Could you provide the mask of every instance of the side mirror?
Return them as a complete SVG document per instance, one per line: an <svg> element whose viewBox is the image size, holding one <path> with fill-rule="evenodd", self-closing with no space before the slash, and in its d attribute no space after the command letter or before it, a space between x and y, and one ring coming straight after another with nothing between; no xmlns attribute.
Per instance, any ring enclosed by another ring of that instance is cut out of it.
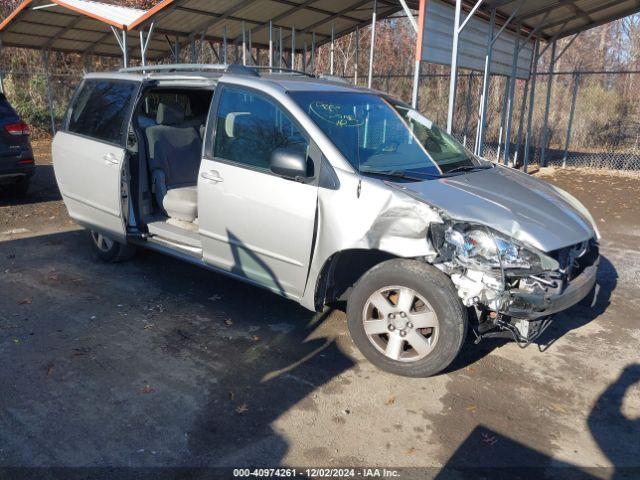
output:
<svg viewBox="0 0 640 480"><path fill-rule="evenodd" d="M270 161L270 170L274 173L283 177L293 179L308 178L307 167L307 163L306 148L301 148L301 146L290 146L275 149L271 154Z"/></svg>

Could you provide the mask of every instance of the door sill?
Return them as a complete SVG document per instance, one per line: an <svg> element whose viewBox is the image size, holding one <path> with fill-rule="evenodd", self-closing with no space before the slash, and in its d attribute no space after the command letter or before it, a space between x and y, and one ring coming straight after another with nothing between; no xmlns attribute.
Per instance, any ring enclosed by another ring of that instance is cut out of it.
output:
<svg viewBox="0 0 640 480"><path fill-rule="evenodd" d="M200 259L202 258L202 245L197 227L195 230L187 229L168 222L166 220L159 220L147 223L149 235L148 241L161 244L172 248L176 248L183 252Z"/></svg>

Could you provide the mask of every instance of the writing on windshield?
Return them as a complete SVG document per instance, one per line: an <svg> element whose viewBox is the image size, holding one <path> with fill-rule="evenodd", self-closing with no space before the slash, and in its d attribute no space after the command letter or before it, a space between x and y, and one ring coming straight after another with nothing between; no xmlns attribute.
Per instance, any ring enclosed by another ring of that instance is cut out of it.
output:
<svg viewBox="0 0 640 480"><path fill-rule="evenodd" d="M336 146L348 161L360 172L386 174L402 172L417 176L424 175L430 177L439 176L450 170L465 165L472 167L477 164L472 155L453 138L441 130L420 113L401 104L392 102L376 94L361 92L317 92L290 92L291 96Z"/></svg>

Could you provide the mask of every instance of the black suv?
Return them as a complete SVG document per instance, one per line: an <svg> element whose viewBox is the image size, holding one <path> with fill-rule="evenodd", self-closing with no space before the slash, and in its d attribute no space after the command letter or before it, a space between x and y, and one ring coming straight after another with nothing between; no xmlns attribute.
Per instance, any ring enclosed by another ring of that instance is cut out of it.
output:
<svg viewBox="0 0 640 480"><path fill-rule="evenodd" d="M0 92L0 187L14 194L26 194L31 178L35 172L33 153L29 140L30 128L19 116L12 107L4 95Z"/></svg>

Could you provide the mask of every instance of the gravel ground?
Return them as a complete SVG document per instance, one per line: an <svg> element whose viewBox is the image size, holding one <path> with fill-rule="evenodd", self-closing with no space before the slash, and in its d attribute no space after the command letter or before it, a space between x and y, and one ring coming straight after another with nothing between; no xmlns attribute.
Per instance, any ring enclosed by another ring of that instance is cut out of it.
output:
<svg viewBox="0 0 640 480"><path fill-rule="evenodd" d="M496 339L476 345L469 339L459 360L445 373L429 379L405 379L380 372L362 358L348 336L342 311L315 314L267 292L151 252L141 252L131 263L103 265L92 256L84 233L69 220L56 188L46 142L36 144L38 168L31 193L21 200L0 197L0 419L0 467L242 467L252 465L422 467L405 473L416 478L456 478L478 473L477 467L506 467L510 478L532 467L535 476L606 478L640 473L640 359L638 354L640 298L640 178L576 170L546 170L537 174L571 192L589 207L602 230L601 290L596 308L575 307L559 315L541 343L525 349Z"/></svg>

